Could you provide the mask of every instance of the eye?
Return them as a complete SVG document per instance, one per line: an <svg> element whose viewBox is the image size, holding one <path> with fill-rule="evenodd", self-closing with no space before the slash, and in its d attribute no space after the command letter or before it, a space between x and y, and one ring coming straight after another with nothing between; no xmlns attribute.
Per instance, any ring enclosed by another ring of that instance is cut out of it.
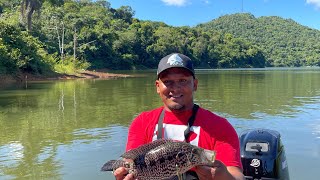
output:
<svg viewBox="0 0 320 180"><path fill-rule="evenodd" d="M185 79L180 79L179 82L182 86L183 85L187 84L188 81Z"/></svg>
<svg viewBox="0 0 320 180"><path fill-rule="evenodd" d="M167 86L171 85L172 83L172 81L168 80L163 80L162 82Z"/></svg>

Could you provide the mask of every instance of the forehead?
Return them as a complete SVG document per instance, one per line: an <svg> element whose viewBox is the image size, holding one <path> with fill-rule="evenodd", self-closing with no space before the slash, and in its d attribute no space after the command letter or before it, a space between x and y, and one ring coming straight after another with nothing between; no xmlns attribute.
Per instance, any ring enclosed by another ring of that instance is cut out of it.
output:
<svg viewBox="0 0 320 180"><path fill-rule="evenodd" d="M170 68L164 71L159 74L159 78L163 78L168 76L171 75L178 75L187 77L192 76L192 73L188 70L184 68Z"/></svg>

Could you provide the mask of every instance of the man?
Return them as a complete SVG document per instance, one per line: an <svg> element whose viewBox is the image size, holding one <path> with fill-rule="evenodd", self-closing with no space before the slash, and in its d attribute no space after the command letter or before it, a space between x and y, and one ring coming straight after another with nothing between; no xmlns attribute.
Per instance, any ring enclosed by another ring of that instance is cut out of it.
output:
<svg viewBox="0 0 320 180"><path fill-rule="evenodd" d="M195 77L195 73L191 59L183 54L173 53L162 58L158 66L157 75L158 77L155 83L157 91L163 103L163 107L158 108L150 111L141 113L138 117L136 117L129 128L128 139L126 150L134 149L142 145L153 141L160 138L170 139L189 142L191 144L210 150L216 151L216 159L213 167L203 166L197 166L183 176L187 179L216 180L242 180L244 179L240 157L240 149L239 140L236 132L230 123L225 119L216 115L209 111L195 105L193 101L194 93L197 89L198 81ZM125 168L121 167L114 171L115 179L134 179L133 175L128 173Z"/></svg>

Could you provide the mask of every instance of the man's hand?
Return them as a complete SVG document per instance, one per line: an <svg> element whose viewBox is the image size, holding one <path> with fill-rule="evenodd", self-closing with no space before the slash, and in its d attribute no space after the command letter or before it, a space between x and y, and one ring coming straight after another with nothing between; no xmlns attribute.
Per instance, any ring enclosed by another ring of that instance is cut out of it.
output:
<svg viewBox="0 0 320 180"><path fill-rule="evenodd" d="M127 169L124 167L119 167L118 169L114 170L114 172L113 173L116 179L117 180L133 180L135 179L133 174L129 174L128 169ZM130 159L123 159L123 160L128 162L132 162L132 160Z"/></svg>
<svg viewBox="0 0 320 180"><path fill-rule="evenodd" d="M134 180L134 178L133 174L128 174L128 170L126 168L122 167L121 167L117 169L116 169L113 173L116 179L117 180Z"/></svg>
<svg viewBox="0 0 320 180"><path fill-rule="evenodd" d="M244 180L244 177L242 172L240 168L231 166L227 167L220 161L219 160L215 160L212 167L206 166L197 166L195 169L196 172L200 180L209 180L207 179L216 180Z"/></svg>

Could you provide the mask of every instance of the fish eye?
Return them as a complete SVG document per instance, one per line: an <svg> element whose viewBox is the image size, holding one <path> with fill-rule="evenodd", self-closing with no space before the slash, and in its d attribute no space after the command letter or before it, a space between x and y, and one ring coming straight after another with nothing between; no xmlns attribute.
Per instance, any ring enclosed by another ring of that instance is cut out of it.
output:
<svg viewBox="0 0 320 180"><path fill-rule="evenodd" d="M184 153L182 152L178 152L176 156L177 159L181 158L183 155L184 157Z"/></svg>

